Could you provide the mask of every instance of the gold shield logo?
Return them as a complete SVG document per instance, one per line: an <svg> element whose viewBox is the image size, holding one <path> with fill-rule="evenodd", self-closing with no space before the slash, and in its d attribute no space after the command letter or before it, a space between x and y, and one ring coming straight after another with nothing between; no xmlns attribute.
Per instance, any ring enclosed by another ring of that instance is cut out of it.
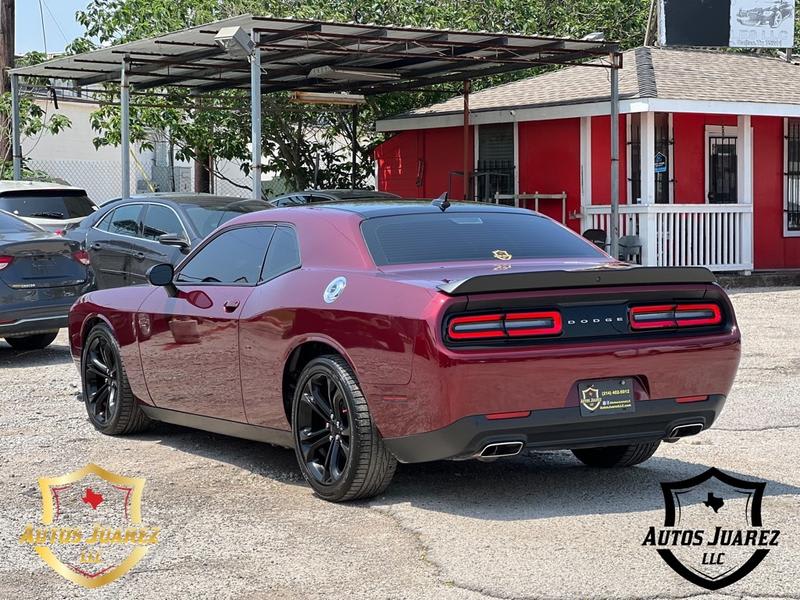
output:
<svg viewBox="0 0 800 600"><path fill-rule="evenodd" d="M598 389L593 386L581 391L581 403L587 410L592 411L596 410L599 406L601 402L600 394Z"/></svg>
<svg viewBox="0 0 800 600"><path fill-rule="evenodd" d="M508 252L504 250L497 249L492 252L493 257L499 260L507 261L512 259L512 255Z"/></svg>
<svg viewBox="0 0 800 600"><path fill-rule="evenodd" d="M42 497L42 526L27 525L19 540L23 544L31 545L39 555L52 569L65 578L86 588L97 588L112 582L127 573L146 555L149 547L158 541L159 528L143 526L141 508L145 479L126 477L112 473L94 464L62 476L40 478L39 485Z"/></svg>

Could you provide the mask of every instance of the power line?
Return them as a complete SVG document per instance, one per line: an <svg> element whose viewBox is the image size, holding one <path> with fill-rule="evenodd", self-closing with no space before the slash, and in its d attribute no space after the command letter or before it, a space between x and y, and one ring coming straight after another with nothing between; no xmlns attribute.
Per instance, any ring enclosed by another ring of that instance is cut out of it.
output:
<svg viewBox="0 0 800 600"><path fill-rule="evenodd" d="M45 26L44 17L44 12L43 7L42 0L38 0L41 24L42 34L43 39L44 51L45 56L47 56L47 43Z"/></svg>
<svg viewBox="0 0 800 600"><path fill-rule="evenodd" d="M46 0L39 0L44 3L44 6L47 11L65 43L65 45L69 44L69 41L55 16L52 12L47 3Z"/></svg>

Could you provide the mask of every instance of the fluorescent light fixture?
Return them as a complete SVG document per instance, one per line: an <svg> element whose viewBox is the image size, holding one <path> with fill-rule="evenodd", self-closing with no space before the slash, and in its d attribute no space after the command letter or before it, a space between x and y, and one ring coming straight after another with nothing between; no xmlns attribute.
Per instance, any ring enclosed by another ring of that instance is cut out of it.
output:
<svg viewBox="0 0 800 600"><path fill-rule="evenodd" d="M219 30L214 39L217 44L229 54L234 57L241 58L246 58L251 57L255 49L255 45L249 34L243 28L236 26L224 27Z"/></svg>
<svg viewBox="0 0 800 600"><path fill-rule="evenodd" d="M397 80L401 78L397 72L383 71L375 69L320 66L310 70L309 77L313 78L335 80L372 81L378 81Z"/></svg>
<svg viewBox="0 0 800 600"><path fill-rule="evenodd" d="M342 93L329 93L311 92L295 91L291 93L291 101L300 104L324 104L349 106L362 105L366 103L366 98L362 95Z"/></svg>

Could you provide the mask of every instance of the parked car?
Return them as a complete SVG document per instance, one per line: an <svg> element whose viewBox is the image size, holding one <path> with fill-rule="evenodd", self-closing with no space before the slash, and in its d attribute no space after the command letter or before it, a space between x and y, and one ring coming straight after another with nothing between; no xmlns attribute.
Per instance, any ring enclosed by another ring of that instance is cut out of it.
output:
<svg viewBox="0 0 800 600"><path fill-rule="evenodd" d="M377 199L394 200L400 199L400 196L390 193L371 190L333 189L328 190L309 190L284 194L276 197L269 201L272 206L279 207L303 205L311 203L321 202L379 200Z"/></svg>
<svg viewBox="0 0 800 600"><path fill-rule="evenodd" d="M77 242L66 240L0 209L0 337L17 350L41 349L53 342L60 328L67 326L69 308L78 297L89 289L88 257Z"/></svg>
<svg viewBox="0 0 800 600"><path fill-rule="evenodd" d="M154 419L294 447L300 469L318 496L336 502L378 494L389 484L397 463L472 458L492 460L524 450L570 448L579 460L593 467L624 467L646 461L663 440L673 441L709 428L722 409L736 373L740 354L740 334L730 301L706 268L651 268L621 263L558 223L533 211L505 206L441 202L343 203L273 210L235 218L212 234L176 267L166 263L149 269L150 286L91 292L74 305L70 315L71 352L80 365L85 405L92 425L109 436L137 432Z"/></svg>
<svg viewBox="0 0 800 600"><path fill-rule="evenodd" d="M79 226L66 232L67 237L81 241L88 252L98 288L102 289L146 283L146 269L156 264L167 262L177 265L196 244L222 223L242 214L272 208L265 201L201 194L160 193L160 194L135 196L125 200L115 200L103 205L97 212L81 222Z"/></svg>
<svg viewBox="0 0 800 600"><path fill-rule="evenodd" d="M744 8L740 9L737 14L737 21L741 24L747 26L763 26L768 25L772 28L776 28L780 26L786 18L792 18L794 7L794 3L786 0L776 0L764 6L755 6L746 9Z"/></svg>
<svg viewBox="0 0 800 600"><path fill-rule="evenodd" d="M83 189L54 183L4 180L0 182L0 210L4 210L27 221L52 232L61 233L70 227L75 226L82 220L97 211L97 205L89 199Z"/></svg>

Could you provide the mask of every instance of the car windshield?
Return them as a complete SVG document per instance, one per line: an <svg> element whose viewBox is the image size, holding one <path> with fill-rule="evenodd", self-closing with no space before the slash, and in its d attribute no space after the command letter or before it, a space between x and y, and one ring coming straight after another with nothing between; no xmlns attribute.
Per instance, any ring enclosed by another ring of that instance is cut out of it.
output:
<svg viewBox="0 0 800 600"><path fill-rule="evenodd" d="M599 249L549 219L536 215L482 211L473 213L467 212L398 215L370 218L361 223L362 232L373 259L378 266L385 265L503 259L586 258L600 258L602 254Z"/></svg>
<svg viewBox="0 0 800 600"><path fill-rule="evenodd" d="M212 205L183 204L184 209L200 237L205 237L216 228L235 217L248 213L271 208L267 202L256 200L242 200Z"/></svg>
<svg viewBox="0 0 800 600"><path fill-rule="evenodd" d="M9 234L35 232L42 232L42 229L36 226L21 220L1 211L0 212L0 235L5 234Z"/></svg>
<svg viewBox="0 0 800 600"><path fill-rule="evenodd" d="M51 219L66 219L83 218L93 213L98 208L81 190L36 190L7 193L0 196L0 209L21 217Z"/></svg>

